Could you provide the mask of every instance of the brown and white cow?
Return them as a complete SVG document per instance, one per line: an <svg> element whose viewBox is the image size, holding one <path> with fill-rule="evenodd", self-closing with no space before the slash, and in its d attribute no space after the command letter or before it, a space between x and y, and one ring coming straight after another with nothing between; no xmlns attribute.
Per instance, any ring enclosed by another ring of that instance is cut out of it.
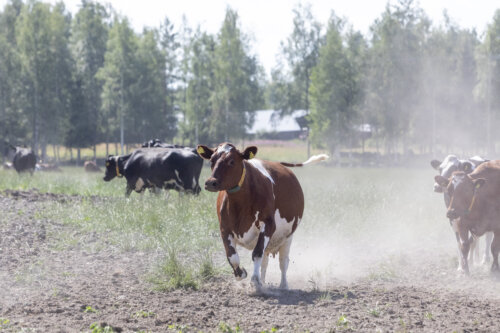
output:
<svg viewBox="0 0 500 333"><path fill-rule="evenodd" d="M252 145L241 152L233 145L229 143L222 143L215 150L203 145L198 145L197 150L201 157L210 161L212 173L205 183L205 189L212 192L219 192L217 200L217 214L219 219L221 236L229 263L232 267L237 280L241 280L247 276L246 270L240 266L240 261L236 246L242 246L252 251L252 259L254 263L254 270L251 280L254 285L258 287L264 284L269 255L279 253L281 276L280 288L288 288L286 274L289 261L289 253L293 235L303 216L304 198L300 184L291 170L285 166L299 166L327 159L326 155L313 156L307 161L301 164L280 163L276 162L254 159L258 148Z"/></svg>
<svg viewBox="0 0 500 333"><path fill-rule="evenodd" d="M441 176L436 176L435 179L438 184L445 188L451 199L447 212L447 217L456 221L456 226L460 237L463 265L466 272L468 272L468 268L467 257L470 246L469 232L476 237L480 236L490 231L494 233L494 237L491 246L491 252L493 257L492 272L499 271L498 256L500 249L500 161L496 160L483 163L475 169L475 171L468 175L463 172L456 172L448 179Z"/></svg>
<svg viewBox="0 0 500 333"><path fill-rule="evenodd" d="M88 173L95 172L101 172L101 170L99 166L97 165L96 161L85 161L84 164L84 168L85 172L90 172Z"/></svg>

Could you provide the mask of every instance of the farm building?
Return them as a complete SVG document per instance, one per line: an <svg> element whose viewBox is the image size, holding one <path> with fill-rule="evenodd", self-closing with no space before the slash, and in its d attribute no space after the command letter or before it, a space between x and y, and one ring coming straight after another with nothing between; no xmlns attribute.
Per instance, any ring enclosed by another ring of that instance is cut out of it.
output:
<svg viewBox="0 0 500 333"><path fill-rule="evenodd" d="M292 114L280 117L278 111L272 110L259 110L255 112L255 120L253 126L247 130L247 135L253 138L258 138L278 140L290 140L298 138L304 138L307 134L306 119L305 121L306 110L297 110L292 112Z"/></svg>

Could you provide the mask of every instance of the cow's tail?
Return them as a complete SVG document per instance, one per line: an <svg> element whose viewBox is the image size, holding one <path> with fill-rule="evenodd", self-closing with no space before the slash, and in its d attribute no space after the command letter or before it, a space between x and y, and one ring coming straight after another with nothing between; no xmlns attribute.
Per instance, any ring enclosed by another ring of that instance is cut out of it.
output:
<svg viewBox="0 0 500 333"><path fill-rule="evenodd" d="M306 165L320 162L329 158L329 156L325 154L318 154L320 155L316 155L312 156L306 161L302 163L292 164L294 163L280 162L280 164L281 164L288 167L300 167Z"/></svg>

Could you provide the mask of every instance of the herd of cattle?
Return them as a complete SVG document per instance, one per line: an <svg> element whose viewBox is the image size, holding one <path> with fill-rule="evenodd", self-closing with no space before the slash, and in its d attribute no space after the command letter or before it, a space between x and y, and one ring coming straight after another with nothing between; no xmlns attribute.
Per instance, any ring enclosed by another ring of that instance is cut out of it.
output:
<svg viewBox="0 0 500 333"><path fill-rule="evenodd" d="M193 148L167 144L155 139L144 143L142 147L126 155L108 156L105 162L104 181L109 181L116 177L126 177L126 197L133 191L141 193L147 188L154 192L160 189L199 194L201 190L199 179L204 159L209 161L212 173L205 183L205 190L219 193L217 200L217 214L220 226L220 232L228 260L237 279L245 278L248 272L241 267L236 245L252 250L254 269L251 281L258 287L264 282L269 256L279 254L281 277L280 287L287 288L286 274L289 260L288 255L294 232L302 219L304 206L304 197L300 184L290 168L309 164L328 159L326 155L316 155L303 163L295 164L254 159L258 148L252 145L241 152L232 144L224 143L213 149L203 145ZM478 238L484 235L485 243L483 262L493 261L491 268L492 272L499 272L498 255L500 251L500 161L489 161L477 156L464 160L450 154L443 161L433 160L430 165L440 173L435 178L434 191L443 194L447 217L455 234L459 251L459 261L458 270L468 273L469 263L478 258ZM36 157L29 148L11 147L14 152L11 165L17 172L33 172L44 165L36 163ZM84 167L87 172L100 172L98 165L92 161L86 161Z"/></svg>

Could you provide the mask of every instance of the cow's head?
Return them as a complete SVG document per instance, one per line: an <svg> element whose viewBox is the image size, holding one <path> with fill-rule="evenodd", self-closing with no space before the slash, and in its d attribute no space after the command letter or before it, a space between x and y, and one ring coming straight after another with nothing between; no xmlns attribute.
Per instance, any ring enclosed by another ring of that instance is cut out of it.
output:
<svg viewBox="0 0 500 333"><path fill-rule="evenodd" d="M244 164L243 161L253 158L257 152L257 147L253 146L247 147L242 153L233 145L229 143L222 143L215 149L208 148L207 146L201 145L197 145L197 152L202 158L210 161L212 173L205 183L205 189L212 192L237 189L243 179Z"/></svg>
<svg viewBox="0 0 500 333"><path fill-rule="evenodd" d="M449 179L455 171L461 171L467 174L471 173L474 169L474 164L469 161L465 160L460 160L454 155L449 155L441 162L437 160L431 160L431 166L439 172L439 175L447 179ZM434 191L438 193L443 193L445 188L439 185L436 181L434 184Z"/></svg>
<svg viewBox="0 0 500 333"><path fill-rule="evenodd" d="M117 168L118 170L118 156L108 155L108 156L105 163L105 175L103 179L105 181L109 181L111 180L118 175Z"/></svg>
<svg viewBox="0 0 500 333"><path fill-rule="evenodd" d="M436 176L435 180L445 191L451 198L450 204L448 208L447 215L448 218L453 220L459 218L466 217L473 207L477 192L485 183L485 179L481 178L477 179L473 179L463 171L454 172L449 179L441 176Z"/></svg>

